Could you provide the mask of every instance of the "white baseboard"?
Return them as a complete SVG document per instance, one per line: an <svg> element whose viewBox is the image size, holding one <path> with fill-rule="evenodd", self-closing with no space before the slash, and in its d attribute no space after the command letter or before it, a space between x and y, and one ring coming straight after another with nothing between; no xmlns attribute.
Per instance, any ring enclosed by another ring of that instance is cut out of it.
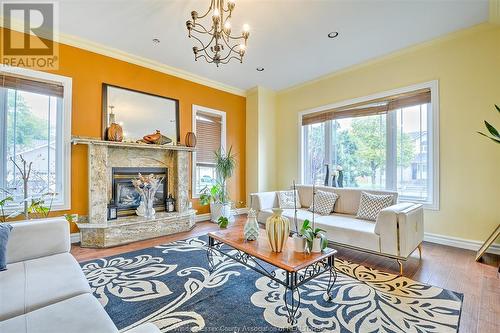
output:
<svg viewBox="0 0 500 333"><path fill-rule="evenodd" d="M454 237L435 234L429 233L424 233L424 241L444 245L465 249L476 251L482 246L483 242ZM492 244L487 252L495 254L500 255L500 244Z"/></svg>
<svg viewBox="0 0 500 333"><path fill-rule="evenodd" d="M210 213L207 213L203 214L199 214L195 216L195 221L196 223L201 222L210 221Z"/></svg>
<svg viewBox="0 0 500 333"><path fill-rule="evenodd" d="M200 214L196 215L195 220L196 223L201 222L210 221L210 213L206 213L204 214ZM232 210L232 214L235 215L239 215L248 213L248 208L244 207L246 208L239 208Z"/></svg>
<svg viewBox="0 0 500 333"><path fill-rule="evenodd" d="M80 242L80 233L71 233L70 236L71 243L76 243Z"/></svg>

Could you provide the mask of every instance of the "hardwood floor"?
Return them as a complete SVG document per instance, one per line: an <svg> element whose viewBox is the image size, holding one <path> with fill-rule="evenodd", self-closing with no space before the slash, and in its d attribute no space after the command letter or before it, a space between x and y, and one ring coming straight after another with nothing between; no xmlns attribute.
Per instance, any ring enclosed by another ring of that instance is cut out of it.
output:
<svg viewBox="0 0 500 333"><path fill-rule="evenodd" d="M484 257L482 264L475 262L474 257L475 252L431 243L424 242L421 261L418 257L417 250L404 265L404 276L425 283L465 294L460 325L460 333L479 333L500 332L500 281L498 270L500 263L500 257L488 254ZM209 231L219 229L216 224L208 222L201 222L191 231L143 241L107 249L93 249L83 248L73 244L71 252L80 262L146 248L191 237L203 235ZM380 270L398 274L398 266L395 260L338 247L338 257L347 260ZM235 223L243 223L244 217L239 216Z"/></svg>

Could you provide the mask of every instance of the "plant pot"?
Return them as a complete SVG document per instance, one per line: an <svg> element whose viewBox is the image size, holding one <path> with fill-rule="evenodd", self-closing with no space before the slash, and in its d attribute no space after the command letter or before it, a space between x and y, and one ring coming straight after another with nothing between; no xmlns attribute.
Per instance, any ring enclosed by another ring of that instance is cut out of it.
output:
<svg viewBox="0 0 500 333"><path fill-rule="evenodd" d="M219 218L219 217L223 216L229 219L230 223L233 220L231 212L231 203L223 203L225 204L219 203L211 203L210 206L211 221L217 223Z"/></svg>
<svg viewBox="0 0 500 333"><path fill-rule="evenodd" d="M321 238L315 238L314 240L313 238L313 242L311 250L312 253L317 253L322 252L321 247Z"/></svg>
<svg viewBox="0 0 500 333"><path fill-rule="evenodd" d="M284 248L289 237L289 221L287 217L282 216L282 209L277 208L273 208L273 215L269 217L266 221L266 231L268 238L269 243L273 252L282 252L283 248Z"/></svg>
<svg viewBox="0 0 500 333"><path fill-rule="evenodd" d="M305 250L306 243L306 239L303 237L296 234L294 234L292 238L293 240L293 248L295 252L299 252L303 253Z"/></svg>

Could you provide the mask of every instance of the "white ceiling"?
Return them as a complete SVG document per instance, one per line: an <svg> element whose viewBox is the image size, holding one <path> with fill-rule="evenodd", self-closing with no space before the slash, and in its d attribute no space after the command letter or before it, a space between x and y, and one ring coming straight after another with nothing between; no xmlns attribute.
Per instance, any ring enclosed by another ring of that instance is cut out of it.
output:
<svg viewBox="0 0 500 333"><path fill-rule="evenodd" d="M193 9L202 12L207 9L210 0L60 0L60 32L101 44L156 61L241 89L248 89L258 85L280 90L433 38L486 21L488 16L488 0L273 0L237 0L232 22L233 30L239 32L243 23L248 23L252 28L244 64L235 62L220 67L200 61L195 62L192 51L194 40L188 38L185 23ZM326 38L329 31L338 31L341 35L335 39ZM158 46L152 43L152 38L159 38L161 42ZM264 73L255 71L258 66L265 67Z"/></svg>

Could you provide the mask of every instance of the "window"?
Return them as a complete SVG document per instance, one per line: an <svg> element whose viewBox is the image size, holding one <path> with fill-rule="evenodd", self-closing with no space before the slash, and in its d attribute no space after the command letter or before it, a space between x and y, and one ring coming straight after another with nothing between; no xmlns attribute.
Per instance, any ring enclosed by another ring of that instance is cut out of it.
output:
<svg viewBox="0 0 500 333"><path fill-rule="evenodd" d="M396 94L390 93L384 96L374 96L355 103L345 103L307 112L301 113L302 155L300 167L302 182L309 184L324 184L326 176L326 165L329 165L330 176L328 180L331 185L333 173L338 175L337 168L341 169L343 174L342 185L346 187L398 190L401 201L422 202L429 208L437 208L438 197L437 186L437 101L431 100L436 94L431 91L438 88L435 82L418 89L401 91Z"/></svg>
<svg viewBox="0 0 500 333"><path fill-rule="evenodd" d="M37 198L45 198L47 205L48 200L52 201L52 210L69 209L70 203L70 185L69 175L70 157L69 153L70 147L71 79L55 75L17 68L2 68L0 75L0 136L1 140L0 151L1 158L0 169L0 188L5 189L0 194L3 198L8 192L14 199L8 210L18 210L24 198L24 184L22 174L19 168L24 171L23 161L26 161L26 168L31 170L27 184L28 197Z"/></svg>
<svg viewBox="0 0 500 333"><path fill-rule="evenodd" d="M215 184L217 176L215 169L215 163L214 152L221 147L225 149L226 142L225 138L226 128L225 113L220 111L210 109L195 105L193 108L193 130L197 137L197 142L196 151L193 155L193 197L198 197L201 192L205 188Z"/></svg>

